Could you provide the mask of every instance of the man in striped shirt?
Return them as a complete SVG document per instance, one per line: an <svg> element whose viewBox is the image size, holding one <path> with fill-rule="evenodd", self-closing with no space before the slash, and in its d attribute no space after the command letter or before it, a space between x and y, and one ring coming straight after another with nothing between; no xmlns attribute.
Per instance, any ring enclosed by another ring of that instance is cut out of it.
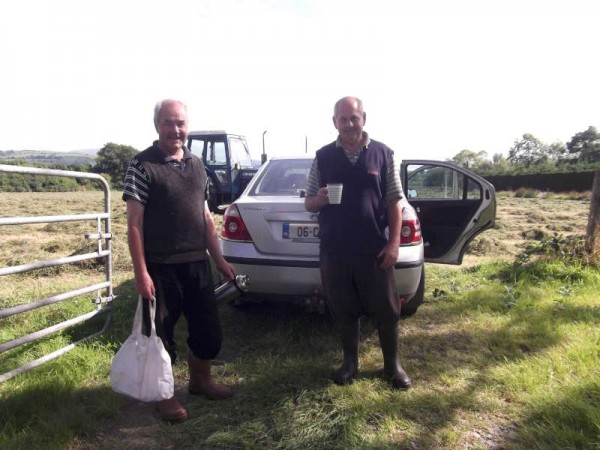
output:
<svg viewBox="0 0 600 450"><path fill-rule="evenodd" d="M398 361L398 323L400 316L400 306L393 273L399 250L402 218L402 193L397 162L393 151L382 143L371 139L363 129L366 117L361 99L346 96L335 103L333 122L339 133L337 140L317 151L307 182L305 206L309 212L319 212L320 262L322 282L328 308L339 326L343 352L343 363L332 375L333 382L342 385L351 382L359 370L358 353L360 316L367 315L376 320L384 362L384 374L394 389L409 389L411 382ZM341 204L329 203L328 183L343 184Z"/></svg>
<svg viewBox="0 0 600 450"><path fill-rule="evenodd" d="M154 123L159 138L147 149L137 154L131 161L126 174L123 198L127 204L129 250L133 261L136 292L148 301L157 300L156 329L174 363L176 357L174 332L176 323L183 313L188 325L187 352L190 375L189 392L215 400L229 398L232 394L231 390L212 381L211 362L221 349L222 333L216 302L208 253L225 279L233 279L235 275L233 267L225 261L219 247L215 223L206 203L207 176L202 160L185 148L188 128L187 107L177 100L163 100L155 106ZM167 421L187 420L188 414L184 407L174 397L157 403L160 416Z"/></svg>

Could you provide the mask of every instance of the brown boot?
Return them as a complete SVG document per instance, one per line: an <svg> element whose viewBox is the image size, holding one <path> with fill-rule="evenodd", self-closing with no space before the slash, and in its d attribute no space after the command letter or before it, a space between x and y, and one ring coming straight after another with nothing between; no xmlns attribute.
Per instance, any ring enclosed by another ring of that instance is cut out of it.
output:
<svg viewBox="0 0 600 450"><path fill-rule="evenodd" d="M188 414L186 410L179 402L174 396L172 398L165 400L160 401L156 403L156 407L160 417L164 420L170 422L179 422L184 421L188 419Z"/></svg>
<svg viewBox="0 0 600 450"><path fill-rule="evenodd" d="M217 384L212 381L211 370L211 361L199 359L190 351L188 353L188 361L190 374L189 387L189 393L195 395L202 395L211 400L220 400L229 398L233 396L232 390L224 386Z"/></svg>

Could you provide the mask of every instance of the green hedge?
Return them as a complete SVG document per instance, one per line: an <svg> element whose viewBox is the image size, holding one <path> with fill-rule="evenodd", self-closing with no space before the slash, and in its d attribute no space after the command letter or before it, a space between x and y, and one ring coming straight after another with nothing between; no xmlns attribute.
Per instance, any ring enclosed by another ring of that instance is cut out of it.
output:
<svg viewBox="0 0 600 450"><path fill-rule="evenodd" d="M561 192L583 192L591 190L594 181L595 171L584 171L586 172L566 173L528 174L520 175L492 175L484 176L485 179L492 183L497 191L514 191L520 188L524 188L535 189L540 191Z"/></svg>

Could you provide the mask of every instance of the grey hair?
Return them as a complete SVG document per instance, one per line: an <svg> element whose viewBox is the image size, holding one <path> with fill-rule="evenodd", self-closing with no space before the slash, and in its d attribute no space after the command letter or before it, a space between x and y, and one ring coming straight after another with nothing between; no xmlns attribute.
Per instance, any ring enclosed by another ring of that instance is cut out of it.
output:
<svg viewBox="0 0 600 450"><path fill-rule="evenodd" d="M364 115L364 109L363 102L359 98L350 96L347 96L342 98L335 103L334 110L334 118L337 114L337 112L340 105L342 103L349 100L354 101L356 102L359 109Z"/></svg>
<svg viewBox="0 0 600 450"><path fill-rule="evenodd" d="M168 99L164 99L157 102L154 108L154 125L157 126L159 120L160 114L164 105L168 103L175 103L181 105L187 113L187 105L184 103L178 100Z"/></svg>

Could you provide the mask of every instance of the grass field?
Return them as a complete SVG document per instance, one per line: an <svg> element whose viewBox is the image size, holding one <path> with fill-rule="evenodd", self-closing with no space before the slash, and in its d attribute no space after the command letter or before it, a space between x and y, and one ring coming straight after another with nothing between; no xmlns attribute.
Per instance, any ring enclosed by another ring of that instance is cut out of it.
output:
<svg viewBox="0 0 600 450"><path fill-rule="evenodd" d="M310 314L287 304L256 304L240 309L223 304L220 308L226 340L214 370L219 380L235 387L235 398L217 403L186 394L186 364L176 363L177 392L190 410L191 420L173 427L159 421L151 405L127 400L111 391L108 376L111 358L129 333L135 299L125 236L125 211L118 192L113 192L113 214L115 291L114 312L108 332L58 359L0 385L0 449L166 449L170 448L391 449L600 449L600 299L600 270L581 258L576 244L562 237L584 234L590 200L550 197L519 198L500 192L497 226L474 241L462 267L428 265L425 303L415 316L401 322L401 361L415 384L408 392L394 392L379 378L382 361L375 331L367 320L362 322L361 371L356 383L342 388L331 383L327 376L342 359L334 326L327 315ZM4 226L1 230L0 267L68 255L89 245L81 236L96 225L75 223L67 227L52 225ZM45 269L36 274L0 277L0 309L102 278L101 268L93 263L73 268ZM101 194L88 192L53 194L0 194L0 216L69 214L101 208ZM90 307L86 296L47 312L0 320L0 343ZM97 321L19 350L0 354L2 372L73 340L86 331L102 325ZM527 244L552 253L544 258L522 256ZM183 327L179 328L180 348L185 348Z"/></svg>

